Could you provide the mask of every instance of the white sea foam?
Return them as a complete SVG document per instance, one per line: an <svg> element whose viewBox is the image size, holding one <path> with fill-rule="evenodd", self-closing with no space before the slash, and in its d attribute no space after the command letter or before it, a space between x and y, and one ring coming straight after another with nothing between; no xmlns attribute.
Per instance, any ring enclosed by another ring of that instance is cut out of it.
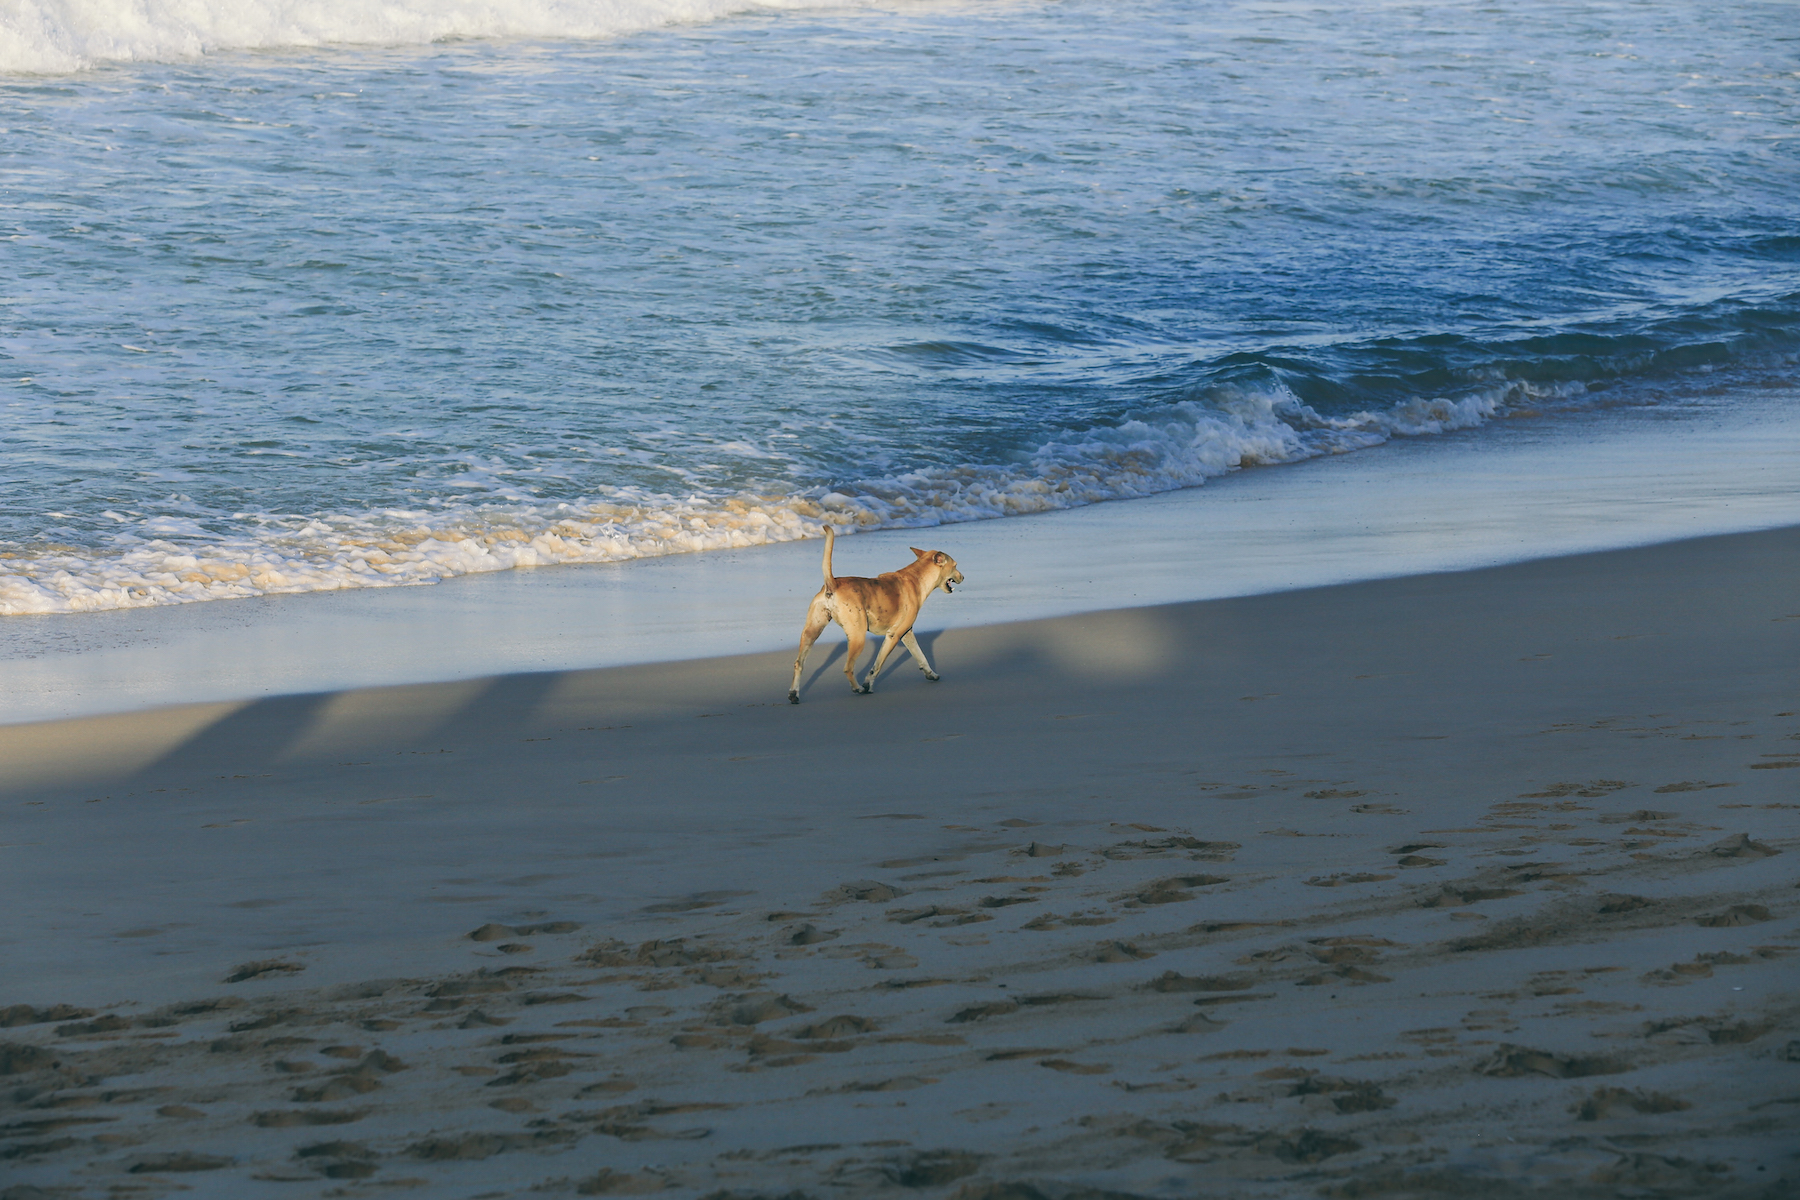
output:
<svg viewBox="0 0 1800 1200"><path fill-rule="evenodd" d="M0 614L94 611L283 593L430 583L462 574L565 563L595 563L819 537L827 521L843 530L921 527L1042 512L1190 487L1244 466L1275 464L1371 447L1395 435L1416 436L1475 426L1538 390L1514 383L1455 399L1410 400L1384 411L1327 419L1280 387L1215 391L1204 404L1182 403L1113 426L1058 436L1009 463L925 469L837 490L785 495L674 495L616 488L582 503L486 505L444 509L260 518L242 536L214 537L189 521L109 512L121 528L112 547L102 552L55 545L0 557Z"/></svg>
<svg viewBox="0 0 1800 1200"><path fill-rule="evenodd" d="M0 73L62 74L109 62L178 61L222 50L319 46L331 44L413 45L454 38L589 38L615 35L672 24L708 21L737 12L802 7L804 0L13 0L0 6Z"/></svg>

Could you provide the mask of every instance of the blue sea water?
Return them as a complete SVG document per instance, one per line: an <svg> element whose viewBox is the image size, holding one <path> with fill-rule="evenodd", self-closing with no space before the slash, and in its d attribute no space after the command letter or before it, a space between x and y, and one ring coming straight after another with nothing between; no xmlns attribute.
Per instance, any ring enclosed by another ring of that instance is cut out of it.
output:
<svg viewBox="0 0 1800 1200"><path fill-rule="evenodd" d="M920 526L1045 511L1193 486L1226 472L1493 425L1792 388L1800 353L1800 19L1781 3L1405 4L1044 0L837 7L539 0L448 6L43 0L0 17L0 614L73 611L433 580L468 572L741 546L850 527Z"/></svg>

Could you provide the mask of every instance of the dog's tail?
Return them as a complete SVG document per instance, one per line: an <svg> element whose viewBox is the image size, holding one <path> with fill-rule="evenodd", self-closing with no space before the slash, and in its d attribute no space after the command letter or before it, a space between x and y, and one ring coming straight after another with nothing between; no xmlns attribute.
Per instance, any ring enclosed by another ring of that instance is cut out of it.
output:
<svg viewBox="0 0 1800 1200"><path fill-rule="evenodd" d="M834 594L833 549L835 534L834 528L828 524L825 527L825 543L822 566L824 581L824 593L829 596Z"/></svg>

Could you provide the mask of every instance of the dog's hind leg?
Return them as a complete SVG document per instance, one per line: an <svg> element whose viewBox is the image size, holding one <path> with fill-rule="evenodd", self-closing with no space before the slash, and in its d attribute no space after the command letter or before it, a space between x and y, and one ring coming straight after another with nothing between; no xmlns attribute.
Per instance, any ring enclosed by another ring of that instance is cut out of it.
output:
<svg viewBox="0 0 1800 1200"><path fill-rule="evenodd" d="M900 635L890 631L884 638L883 644L867 674L861 690L865 693L872 693L877 678L883 669L889 656L907 635Z"/></svg>
<svg viewBox="0 0 1800 1200"><path fill-rule="evenodd" d="M866 633L863 627L859 624L845 626L848 642L844 667L844 672L854 692L868 692L870 687L858 685L855 672L856 664L861 655L865 645Z"/></svg>
<svg viewBox="0 0 1800 1200"><path fill-rule="evenodd" d="M936 682L940 677L935 671L922 649L919 645L913 631L909 629L903 636L901 640L928 679Z"/></svg>
<svg viewBox="0 0 1800 1200"><path fill-rule="evenodd" d="M793 678L788 695L789 703L796 704L800 703L798 690L804 665L811 649L830 619L829 614L820 606L816 605L809 610L807 621L802 634L795 662Z"/></svg>

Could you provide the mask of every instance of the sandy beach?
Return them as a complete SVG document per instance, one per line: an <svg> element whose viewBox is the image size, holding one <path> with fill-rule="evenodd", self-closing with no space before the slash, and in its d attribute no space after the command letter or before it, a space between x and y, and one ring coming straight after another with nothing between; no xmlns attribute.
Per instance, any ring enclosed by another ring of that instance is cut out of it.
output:
<svg viewBox="0 0 1800 1200"><path fill-rule="evenodd" d="M1787 1197L1800 1188L1800 1000L1795 995L1800 809L1800 527L1446 573L946 631L921 638L944 679L930 684L899 654L873 696L849 694L835 629L811 661L800 707L784 702L791 652L178 707L0 728L5 986L0 995L0 1197L542 1195L1045 1197Z"/></svg>

